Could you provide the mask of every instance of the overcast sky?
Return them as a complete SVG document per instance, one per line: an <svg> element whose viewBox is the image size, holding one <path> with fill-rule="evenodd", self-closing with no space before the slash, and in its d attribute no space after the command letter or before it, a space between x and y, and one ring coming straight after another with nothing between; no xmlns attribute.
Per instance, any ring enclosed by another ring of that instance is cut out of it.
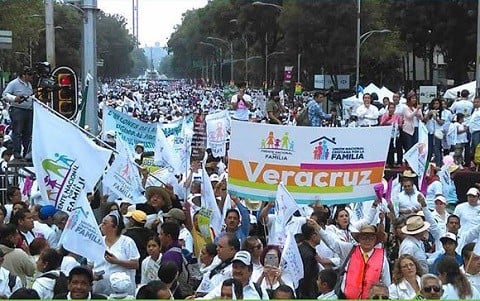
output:
<svg viewBox="0 0 480 301"><path fill-rule="evenodd" d="M181 23L182 14L188 10L203 7L207 4L208 0L138 0L139 12L139 39L142 47L146 45L149 46L154 46L157 41L161 47L165 46L168 39L173 31L174 26ZM132 28L132 0L97 0L98 7L107 13L114 14L121 14L127 19L129 32L133 33Z"/></svg>

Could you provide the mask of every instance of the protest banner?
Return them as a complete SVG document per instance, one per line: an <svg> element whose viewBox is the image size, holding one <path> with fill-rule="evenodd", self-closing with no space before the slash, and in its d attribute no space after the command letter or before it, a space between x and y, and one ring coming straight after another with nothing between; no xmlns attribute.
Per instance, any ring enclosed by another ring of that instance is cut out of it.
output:
<svg viewBox="0 0 480 301"><path fill-rule="evenodd" d="M103 107L103 134L110 130L116 131L117 138L119 137L125 141L129 145L132 152L136 144L140 143L144 145L145 151L154 151L157 127L157 123L146 123L109 107Z"/></svg>
<svg viewBox="0 0 480 301"><path fill-rule="evenodd" d="M231 194L248 199L268 201L274 201L278 185L281 181L293 196L297 203L313 203L320 200L324 205L364 201L375 199L374 185L381 182L390 139L391 127L337 128L296 127L232 121L232 130L230 143L228 189Z"/></svg>
<svg viewBox="0 0 480 301"><path fill-rule="evenodd" d="M275 221L273 225L272 231L268 237L268 244L273 245L279 245L281 246L285 244L287 235L286 229L286 225L289 220L294 213L298 210L300 210L300 208L292 196L282 183L280 183L277 190L274 210L275 214Z"/></svg>
<svg viewBox="0 0 480 301"><path fill-rule="evenodd" d="M428 131L426 127L423 123L419 123L418 132L418 142L413 146L404 154L404 158L411 168L418 176L419 182L419 189L422 190L422 187L426 192L426 187L423 187L425 185L422 181L426 172L428 165L428 157L427 159L428 151Z"/></svg>
<svg viewBox="0 0 480 301"><path fill-rule="evenodd" d="M226 111L222 111L207 115L206 120L207 148L210 148L214 157L220 157L225 156L226 152L227 133L228 121L228 111L224 110Z"/></svg>
<svg viewBox="0 0 480 301"><path fill-rule="evenodd" d="M205 153L207 137L206 134L206 126L205 115L201 113L195 115L193 123L193 133L191 145L191 154L190 161L202 161L204 157Z"/></svg>
<svg viewBox="0 0 480 301"><path fill-rule="evenodd" d="M160 166L169 168L175 174L179 174L185 170L181 170L181 166L180 157L178 153L174 151L173 144L173 140L172 142L168 141L164 133L160 127L157 130L156 139L154 159L154 163Z"/></svg>
<svg viewBox="0 0 480 301"><path fill-rule="evenodd" d="M284 247L281 256L280 267L283 273L293 281L294 287L296 289L298 288L299 282L304 276L304 268L302 258L297 244L294 237L294 233L288 233Z"/></svg>
<svg viewBox="0 0 480 301"><path fill-rule="evenodd" d="M118 196L128 200L133 204L146 202L143 193L142 180L138 169L134 162L134 160L130 153L128 152L126 143L119 137L116 141L116 148L119 153L116 156L114 161L105 174L103 180L103 184L109 188Z"/></svg>
<svg viewBox="0 0 480 301"><path fill-rule="evenodd" d="M92 190L106 168L112 152L99 146L78 129L74 124L55 115L38 103L34 103L34 113L32 139L32 159L39 189L43 200L48 200L60 210L71 212L82 195ZM68 139L68 143L64 142Z"/></svg>
<svg viewBox="0 0 480 301"><path fill-rule="evenodd" d="M71 212L61 236L60 241L64 248L74 253L86 258L91 262L103 260L106 247L99 227L96 220L92 209L84 193L82 193Z"/></svg>

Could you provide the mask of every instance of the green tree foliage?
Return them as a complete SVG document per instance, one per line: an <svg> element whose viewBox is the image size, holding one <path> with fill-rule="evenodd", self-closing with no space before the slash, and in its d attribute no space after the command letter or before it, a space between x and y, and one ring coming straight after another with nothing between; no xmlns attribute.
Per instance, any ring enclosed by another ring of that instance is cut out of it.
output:
<svg viewBox="0 0 480 301"><path fill-rule="evenodd" d="M13 50L0 50L0 67L8 71L15 71L29 63L29 54L31 49L33 62L45 61L45 45L44 0L0 0L0 30L11 30L13 34ZM104 67L100 67L98 71L99 76L119 77L131 74L139 75L146 66L146 58L142 58L141 50L136 49L136 41L128 32L125 19L118 15L109 15L99 10L97 17L97 57L104 60ZM79 11L67 5L55 4L54 13L56 40L56 60L57 66L64 65L70 66L79 73L81 69L81 52L82 44L81 39L83 27L83 17Z"/></svg>

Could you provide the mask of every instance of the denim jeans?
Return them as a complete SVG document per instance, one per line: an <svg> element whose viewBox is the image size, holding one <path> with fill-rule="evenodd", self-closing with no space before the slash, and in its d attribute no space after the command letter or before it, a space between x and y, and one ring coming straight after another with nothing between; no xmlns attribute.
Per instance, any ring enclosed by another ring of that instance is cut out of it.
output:
<svg viewBox="0 0 480 301"><path fill-rule="evenodd" d="M33 122L33 112L32 110L10 107L9 112L11 118L12 136L13 149L14 155L22 155L22 146L23 148L23 156L25 156L29 151L31 147L32 124Z"/></svg>

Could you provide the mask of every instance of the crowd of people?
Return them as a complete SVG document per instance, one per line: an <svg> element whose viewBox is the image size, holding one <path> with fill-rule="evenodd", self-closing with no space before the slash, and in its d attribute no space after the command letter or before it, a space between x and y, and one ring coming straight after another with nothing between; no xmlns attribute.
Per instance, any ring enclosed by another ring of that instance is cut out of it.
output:
<svg viewBox="0 0 480 301"><path fill-rule="evenodd" d="M480 255L475 244L480 234L479 205L480 190L472 186L466 194L467 202L460 204L454 186L446 186L436 174L444 164L450 174L463 167L470 168L480 138L477 131L479 99L468 101L468 90L449 109L444 100L434 99L425 110L418 104L415 92L407 93L406 104L401 104L399 93L379 104L374 95L363 94L363 104L353 110L350 119L342 121L336 110L325 113L322 106L326 95L318 91L301 104L290 98L285 91L273 91L268 96L240 85L238 90L228 95L218 88L204 89L177 82L167 86L156 83L117 84L103 85L99 100L100 111L108 106L146 122L170 122L195 112L211 113L230 108L233 120L309 126L363 126L392 125L392 136L386 164L391 167L405 164L401 155L417 143L420 123L426 123L430 145L428 161L432 161L425 196L418 188L419 179L408 168L402 174L399 185L388 190L385 182L384 192L368 202L325 206L320 202L302 207L286 220L285 231L295 236L305 275L298 281L282 263L283 245L269 244L269 237L277 224L275 202L260 202L236 197L228 193L228 156L216 158L209 151L206 166L193 160L185 174L172 174L168 181L161 183L141 169L146 201L140 204L98 191L88 195L107 248L102 259L93 262L64 248L60 239L69 215L50 205L38 205L34 198L24 198L19 187L8 185L7 197L0 209L0 296L12 299L339 299L480 299ZM220 211L228 201L231 208L222 212L223 230L216 236L202 222L202 195L205 185L211 185ZM16 110L29 110L13 105L10 128L14 143L3 145L2 158L20 159L28 155L29 135L16 132ZM24 71L14 85L23 85L22 90L6 87L6 101L28 106L22 99L27 95L29 70ZM106 142L114 146L117 137L115 132L108 132ZM138 164L145 157L143 145L138 145ZM450 152L454 153L452 162L446 163ZM202 177L202 167L208 172L208 178ZM0 164L3 171L9 166Z"/></svg>

